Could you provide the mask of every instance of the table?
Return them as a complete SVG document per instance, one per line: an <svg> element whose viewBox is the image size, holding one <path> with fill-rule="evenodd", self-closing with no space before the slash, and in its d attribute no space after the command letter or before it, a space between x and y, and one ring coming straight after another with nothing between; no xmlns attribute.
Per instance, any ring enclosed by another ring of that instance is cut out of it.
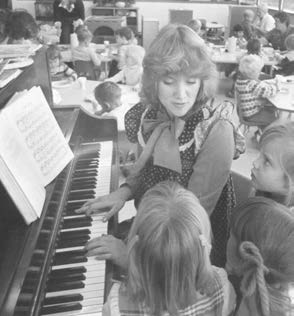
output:
<svg viewBox="0 0 294 316"><path fill-rule="evenodd" d="M83 108L87 112L91 114L95 112L91 102L89 100L94 98L94 90L97 85L102 82L87 80L85 90L81 89L78 81L76 81L64 86L60 86L59 88L53 86L53 100L55 96L59 97L58 104L55 104L54 107L61 108L71 107L74 106ZM139 102L139 97L138 92L134 91L130 86L124 85L119 85L122 90L122 106L120 107L118 121L118 130L124 130L124 116L127 111L134 105Z"/></svg>
<svg viewBox="0 0 294 316"><path fill-rule="evenodd" d="M216 63L223 64L239 64L240 59L245 55L247 51L244 49L236 49L235 53L230 53L226 51L225 52L225 47L221 45L212 45L211 50L211 56L212 60ZM271 66L271 67L277 64L278 62L274 55L270 55L262 54L262 58L265 66Z"/></svg>
<svg viewBox="0 0 294 316"><path fill-rule="evenodd" d="M267 99L280 111L284 111L290 113L288 114L294 113L294 76L288 76L286 77L282 77L281 90L274 96Z"/></svg>

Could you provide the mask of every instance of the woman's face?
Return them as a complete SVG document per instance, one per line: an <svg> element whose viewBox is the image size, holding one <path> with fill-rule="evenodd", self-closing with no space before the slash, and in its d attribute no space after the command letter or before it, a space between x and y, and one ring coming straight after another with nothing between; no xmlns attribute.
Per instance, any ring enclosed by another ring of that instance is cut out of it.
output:
<svg viewBox="0 0 294 316"><path fill-rule="evenodd" d="M183 73L175 73L164 76L160 79L158 85L158 97L161 103L166 109L168 113L172 116L177 117L182 117L192 108L194 104L200 88L201 80L194 75L187 75Z"/></svg>

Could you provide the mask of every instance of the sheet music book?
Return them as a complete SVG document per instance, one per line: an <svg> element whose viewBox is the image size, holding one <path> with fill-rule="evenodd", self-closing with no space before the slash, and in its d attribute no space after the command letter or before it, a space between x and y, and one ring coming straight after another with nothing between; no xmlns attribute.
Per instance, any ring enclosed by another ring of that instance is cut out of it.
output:
<svg viewBox="0 0 294 316"><path fill-rule="evenodd" d="M10 100L4 109L0 113L0 179L28 225L40 216L46 196L45 186L51 182L64 168L74 156L68 145L44 96L40 87L33 87L32 89L23 91L15 94Z"/></svg>

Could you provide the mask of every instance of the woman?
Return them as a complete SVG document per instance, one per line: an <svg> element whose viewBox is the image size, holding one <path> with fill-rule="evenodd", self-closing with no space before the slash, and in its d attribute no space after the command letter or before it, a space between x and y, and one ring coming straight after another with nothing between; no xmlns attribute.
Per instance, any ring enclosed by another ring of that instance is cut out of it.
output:
<svg viewBox="0 0 294 316"><path fill-rule="evenodd" d="M217 84L217 76L216 69L208 54L207 49L202 40L195 32L185 25L167 25L160 32L150 47L143 61L144 69L142 81L142 101L129 110L125 118L126 132L129 140L134 142L138 141L144 148L142 153L126 182L116 191L107 196L86 203L78 212L85 212L89 214L104 207L112 208L106 216L106 221L121 209L125 202L134 198L137 205L145 192L159 182L166 180L175 181L192 191L199 199L211 218L215 242L212 255L214 259L213 264L223 266L225 262L225 247L228 234L228 218L234 203L232 183L230 176L230 170L235 151L234 132L232 124L223 117L220 107L216 107L213 100ZM122 246L112 237L91 240L86 248L90 255L94 254L106 258L110 258L121 265L120 258L113 253ZM112 251L113 246L116 250Z"/></svg>
<svg viewBox="0 0 294 316"><path fill-rule="evenodd" d="M84 5L82 0L55 0L53 5L54 19L55 22L61 22L61 26L62 30L60 38L60 44L66 44L70 43L70 35L74 30L73 22L80 19L83 20L85 19L85 12Z"/></svg>

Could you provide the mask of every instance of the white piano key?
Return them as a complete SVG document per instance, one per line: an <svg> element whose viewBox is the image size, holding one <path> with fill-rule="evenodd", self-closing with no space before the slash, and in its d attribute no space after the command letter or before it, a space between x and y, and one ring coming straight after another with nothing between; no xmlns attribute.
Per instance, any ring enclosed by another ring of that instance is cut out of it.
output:
<svg viewBox="0 0 294 316"><path fill-rule="evenodd" d="M103 260L99 261L95 259L93 258L95 257L90 257L87 259L93 259L96 261L89 260L88 262L76 263L60 265L56 265L52 266L52 270L68 269L69 268L83 267L87 269L87 271L98 271L100 270L105 271L105 261Z"/></svg>
<svg viewBox="0 0 294 316"><path fill-rule="evenodd" d="M74 311L65 312L50 314L41 314L41 316L45 315L56 316L83 316L91 314L96 316L100 316L102 315L102 311L103 305L100 305L96 304L98 305L86 306L81 309L82 310Z"/></svg>

